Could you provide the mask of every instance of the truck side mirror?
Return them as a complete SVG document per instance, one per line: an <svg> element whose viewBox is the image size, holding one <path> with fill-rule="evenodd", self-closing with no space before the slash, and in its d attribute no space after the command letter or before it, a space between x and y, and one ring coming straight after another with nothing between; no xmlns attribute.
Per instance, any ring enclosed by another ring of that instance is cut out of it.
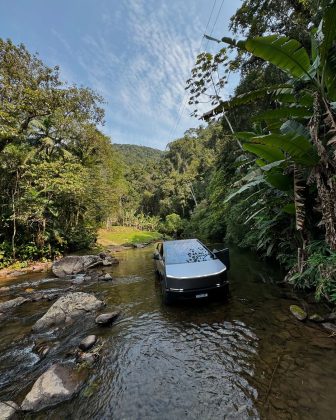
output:
<svg viewBox="0 0 336 420"><path fill-rule="evenodd" d="M214 250L213 252L220 261L224 263L228 271L230 268L230 255L229 250L230 249L226 248L222 250Z"/></svg>

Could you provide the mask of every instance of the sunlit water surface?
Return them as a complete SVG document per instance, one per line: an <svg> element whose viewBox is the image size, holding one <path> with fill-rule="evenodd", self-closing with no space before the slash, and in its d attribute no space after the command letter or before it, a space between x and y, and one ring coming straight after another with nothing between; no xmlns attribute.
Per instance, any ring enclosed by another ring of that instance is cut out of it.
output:
<svg viewBox="0 0 336 420"><path fill-rule="evenodd" d="M282 276L278 268L267 265L248 253L232 252L231 295L227 302L204 301L193 304L168 307L162 305L156 281L152 257L153 248L119 252L120 264L108 269L116 280L108 283L101 282L77 287L80 291L93 292L107 303L106 310L119 309L123 314L111 328L97 328L92 320L83 319L59 333L35 336L30 333L31 326L53 303L46 301L24 304L15 310L12 317L1 323L0 362L0 400L13 399L20 403L36 378L53 362L73 359L73 350L82 338L89 334L97 334L104 343L100 359L90 373L89 378L82 390L74 399L30 417L44 419L257 419L336 419L336 359L335 355L336 341L317 325L297 322L289 313L289 305L300 302L300 297L283 286L276 285ZM47 290L70 287L66 280L39 281L47 276L36 275L0 283L3 285L19 285L8 294L2 293L0 299L5 300L20 294L25 287ZM51 343L52 349L45 359L40 360L32 350L34 341Z"/></svg>

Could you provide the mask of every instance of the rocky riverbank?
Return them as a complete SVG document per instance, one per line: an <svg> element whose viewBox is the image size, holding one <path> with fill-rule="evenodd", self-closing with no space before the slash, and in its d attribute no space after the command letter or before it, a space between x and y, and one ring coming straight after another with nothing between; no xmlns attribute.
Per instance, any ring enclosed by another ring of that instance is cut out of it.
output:
<svg viewBox="0 0 336 420"><path fill-rule="evenodd" d="M8 267L0 269L0 280L9 278L13 278L24 275L34 273L44 273L51 272L52 267L54 263L53 261L28 261L26 262L19 262L12 265ZM138 248L143 248L149 245L150 241L145 243L141 243L121 245L110 245L106 247L103 253L109 254L109 255L127 250L127 249Z"/></svg>
<svg viewBox="0 0 336 420"><path fill-rule="evenodd" d="M4 268L0 269L0 282L2 280L1 279L12 278L31 273L36 273L49 272L51 269L53 263L51 261L43 262L36 261L32 262L27 262L27 265L24 267L18 267L18 265L11 266Z"/></svg>
<svg viewBox="0 0 336 420"><path fill-rule="evenodd" d="M6 401L0 402L0 419L11 419L20 411L36 412L70 399L80 391L104 347L104 339L97 334L89 333L95 328L111 327L121 314L116 308L108 308L102 298L96 296L99 291L96 286L102 281L112 281L112 275L105 271L105 267L111 267L119 262L113 255L102 253L97 255L69 256L55 262L48 267L57 278L44 279L33 281L24 281L6 286L0 287L0 325L11 319L15 319L16 312L22 305L32 305L42 301L54 301L44 312L33 324L30 332L20 340L32 342L32 350L36 355L40 362L50 360L32 385L27 388L27 392L21 401ZM66 350L62 357L54 357L55 351L64 345ZM61 285L48 290L44 287L50 283ZM84 291L94 286L98 292ZM76 328L77 324L81 324L81 329ZM72 344L65 344L70 340Z"/></svg>

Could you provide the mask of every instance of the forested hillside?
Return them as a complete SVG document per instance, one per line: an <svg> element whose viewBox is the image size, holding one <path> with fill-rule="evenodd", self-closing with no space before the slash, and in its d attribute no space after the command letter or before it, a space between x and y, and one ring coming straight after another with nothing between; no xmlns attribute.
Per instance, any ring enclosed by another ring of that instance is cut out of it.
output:
<svg viewBox="0 0 336 420"><path fill-rule="evenodd" d="M136 163L126 165L125 177L127 181L128 191L122 198L121 215L120 223L124 224L157 228L171 234L182 233L191 212L200 201L204 200L206 187L209 181L213 166L221 148L222 138L222 128L217 124L207 128L189 129L182 138L169 143L165 152L156 153L154 158L150 148L150 158L139 159L140 154L148 155L147 147L140 153L141 147L135 147L127 148L127 154L124 158L126 163L131 161Z"/></svg>
<svg viewBox="0 0 336 420"><path fill-rule="evenodd" d="M138 166L138 165L143 166L154 164L157 162L163 153L161 150L149 147L129 144L121 144L113 143L113 147L117 150L119 154L122 158L127 167Z"/></svg>

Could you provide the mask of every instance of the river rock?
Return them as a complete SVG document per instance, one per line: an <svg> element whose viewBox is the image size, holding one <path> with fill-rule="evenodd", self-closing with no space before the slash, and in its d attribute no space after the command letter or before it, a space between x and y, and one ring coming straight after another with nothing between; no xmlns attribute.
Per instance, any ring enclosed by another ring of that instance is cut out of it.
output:
<svg viewBox="0 0 336 420"><path fill-rule="evenodd" d="M0 312L4 312L8 310L12 309L30 300L22 297L17 297L17 298L4 302L0 303Z"/></svg>
<svg viewBox="0 0 336 420"><path fill-rule="evenodd" d="M336 325L332 323L328 322L324 323L322 323L322 326L326 329L335 334L336 334Z"/></svg>
<svg viewBox="0 0 336 420"><path fill-rule="evenodd" d="M106 274L101 274L103 275L99 276L98 280L105 281L112 281L113 279L111 275L108 273L104 273Z"/></svg>
<svg viewBox="0 0 336 420"><path fill-rule="evenodd" d="M119 260L116 258L106 253L100 253L99 255L102 259L104 267L105 266L107 266L115 264L119 264Z"/></svg>
<svg viewBox="0 0 336 420"><path fill-rule="evenodd" d="M56 364L51 367L37 379L32 388L25 398L21 406L22 410L27 411L38 411L44 408L52 406L66 400L70 399L78 392L83 381L83 377L73 368L65 365Z"/></svg>
<svg viewBox="0 0 336 420"><path fill-rule="evenodd" d="M46 300L50 301L54 300L58 298L63 294L64 294L70 290L72 290L71 288L67 288L60 291L52 292L47 291L42 293L43 292L37 292L33 293L30 299L33 302L37 302L42 300Z"/></svg>
<svg viewBox="0 0 336 420"><path fill-rule="evenodd" d="M93 347L97 340L97 337L94 335L90 335L88 336L80 342L79 347L81 350L86 351Z"/></svg>
<svg viewBox="0 0 336 420"><path fill-rule="evenodd" d="M85 274L79 274L70 282L75 285L76 285L84 283L84 282L86 279L86 278Z"/></svg>
<svg viewBox="0 0 336 420"><path fill-rule="evenodd" d="M326 320L331 321L335 321L336 319L336 312L333 312L331 313L327 315L326 315L325 319L326 317Z"/></svg>
<svg viewBox="0 0 336 420"><path fill-rule="evenodd" d="M95 320L96 324L103 326L112 324L112 322L116 320L120 314L121 313L117 311L113 311L115 312L105 313L98 316L97 316Z"/></svg>
<svg viewBox="0 0 336 420"><path fill-rule="evenodd" d="M99 358L99 354L95 352L78 352L77 355L77 362L82 363L84 362L90 364L90 365L97 361Z"/></svg>
<svg viewBox="0 0 336 420"><path fill-rule="evenodd" d="M290 307L290 311L298 320L303 321L307 318L307 313L300 307L296 305L291 305Z"/></svg>
<svg viewBox="0 0 336 420"><path fill-rule="evenodd" d="M324 322L326 320L323 317L316 313L309 316L309 321L317 322L318 323Z"/></svg>
<svg viewBox="0 0 336 420"><path fill-rule="evenodd" d="M23 275L27 274L27 271L15 270L11 272L10 271L9 276L14 277L22 276Z"/></svg>
<svg viewBox="0 0 336 420"><path fill-rule="evenodd" d="M106 254L102 254L98 255L72 256L67 256L53 263L52 270L55 275L60 278L78 274L79 273L84 273L90 268L100 265L112 265L114 262L114 258Z"/></svg>
<svg viewBox="0 0 336 420"><path fill-rule="evenodd" d="M19 409L19 407L15 402L11 401L8 401L4 402L0 402L0 419L3 420L8 420L12 418Z"/></svg>
<svg viewBox="0 0 336 420"><path fill-rule="evenodd" d="M69 323L75 318L99 309L105 304L93 295L82 292L73 292L61 297L51 306L44 316L35 323L32 328L32 332L39 332L44 331L51 327L55 327Z"/></svg>
<svg viewBox="0 0 336 420"><path fill-rule="evenodd" d="M35 343L33 349L32 349L34 353L36 353L40 358L41 359L45 358L46 356L49 352L51 348L47 343L40 342L36 342L38 343Z"/></svg>

